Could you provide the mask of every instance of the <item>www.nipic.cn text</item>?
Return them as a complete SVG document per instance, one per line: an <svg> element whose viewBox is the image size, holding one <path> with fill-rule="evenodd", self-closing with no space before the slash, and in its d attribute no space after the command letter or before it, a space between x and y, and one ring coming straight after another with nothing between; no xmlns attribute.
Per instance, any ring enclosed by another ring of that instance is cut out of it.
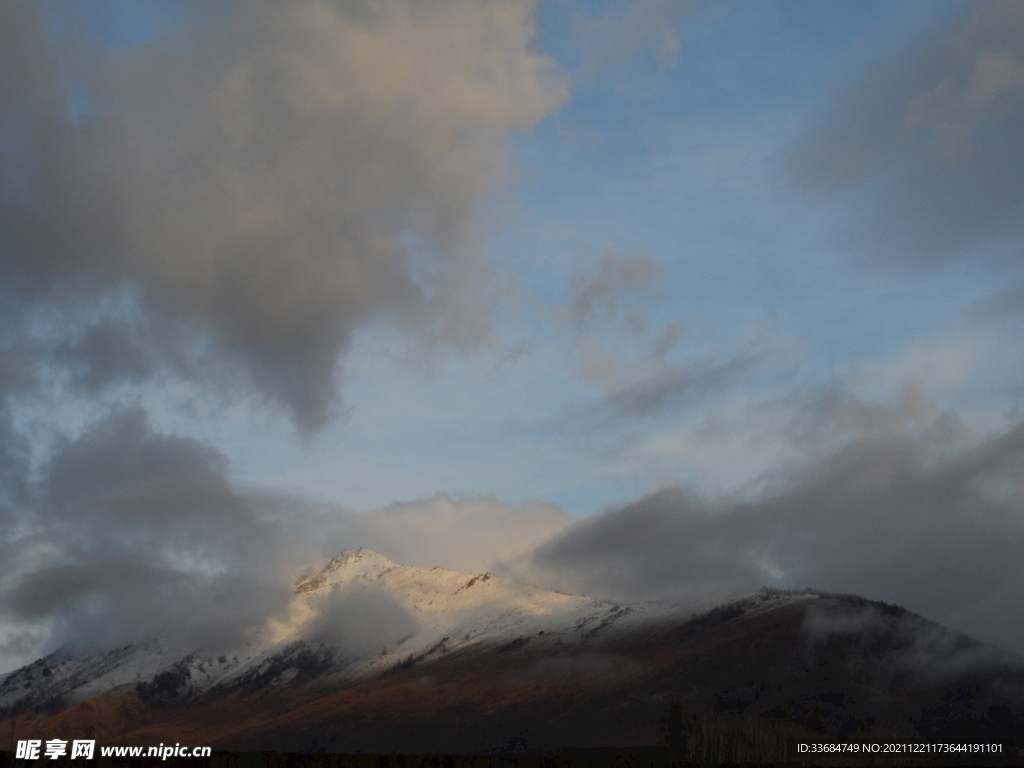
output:
<svg viewBox="0 0 1024 768"><path fill-rule="evenodd" d="M56 759L61 758L93 760L97 748L95 740L75 740L53 739L39 740L19 740L17 744L16 759L35 760L42 758ZM101 757L153 757L165 760L171 757L209 757L213 753L210 747L190 747L177 744L170 746L162 743L158 746L145 747L141 746L100 746L99 751Z"/></svg>

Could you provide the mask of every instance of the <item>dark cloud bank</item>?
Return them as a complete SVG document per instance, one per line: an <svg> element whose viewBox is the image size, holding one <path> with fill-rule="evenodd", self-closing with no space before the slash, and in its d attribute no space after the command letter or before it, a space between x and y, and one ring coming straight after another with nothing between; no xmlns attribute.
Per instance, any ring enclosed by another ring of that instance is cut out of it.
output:
<svg viewBox="0 0 1024 768"><path fill-rule="evenodd" d="M933 444L902 435L856 440L824 460L776 481L777 487L752 500L708 499L686 489L674 486L581 522L540 547L521 571L570 589L581 589L622 599L667 598L688 602L720 600L764 585L849 592L900 604L974 635L1024 651L1024 575L1019 566L1024 540L1024 427L1017 428L949 455L936 455Z"/></svg>
<svg viewBox="0 0 1024 768"><path fill-rule="evenodd" d="M217 646L234 642L246 630L282 608L291 594L288 588L296 558L309 555L300 522L294 528L256 516L249 502L229 486L224 477L225 459L209 447L190 439L152 433L141 411L120 412L94 425L83 436L60 447L44 469L32 511L22 516L21 535L5 544L0 580L3 587L0 609L23 621L52 619L51 643L72 642L91 650L143 639L157 632L177 633L185 641Z"/></svg>

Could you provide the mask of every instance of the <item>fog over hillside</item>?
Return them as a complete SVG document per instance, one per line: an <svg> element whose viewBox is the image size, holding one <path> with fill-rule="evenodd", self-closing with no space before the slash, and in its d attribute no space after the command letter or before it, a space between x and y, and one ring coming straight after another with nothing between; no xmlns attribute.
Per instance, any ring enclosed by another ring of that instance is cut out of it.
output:
<svg viewBox="0 0 1024 768"><path fill-rule="evenodd" d="M284 617L296 583L340 552L366 546L404 565L489 573L593 598L706 606L762 588L819 588L897 604L974 637L1024 654L1024 423L1021 409L1024 183L1024 6L1015 2L869 2L853 4L646 1L632 5L492 0L173 3L101 2L85 7L17 0L0 4L0 673L65 646L96 653L159 635L224 651ZM371 597L359 609L383 623L402 621Z"/></svg>

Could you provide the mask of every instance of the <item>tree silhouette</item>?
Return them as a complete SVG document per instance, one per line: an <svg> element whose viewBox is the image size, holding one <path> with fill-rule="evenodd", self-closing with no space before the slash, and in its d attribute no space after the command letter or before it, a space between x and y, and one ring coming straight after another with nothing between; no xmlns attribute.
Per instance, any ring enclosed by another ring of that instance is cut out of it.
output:
<svg viewBox="0 0 1024 768"><path fill-rule="evenodd" d="M683 719L683 708L681 700L677 697L669 697L668 702L668 710L661 722L661 729L664 733L667 746L671 749L674 755L678 757L682 755L686 746L686 734Z"/></svg>

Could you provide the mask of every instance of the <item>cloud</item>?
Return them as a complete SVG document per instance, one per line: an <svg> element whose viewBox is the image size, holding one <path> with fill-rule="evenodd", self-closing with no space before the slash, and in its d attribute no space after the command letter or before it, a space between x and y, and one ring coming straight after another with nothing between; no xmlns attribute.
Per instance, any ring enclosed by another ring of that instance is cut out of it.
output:
<svg viewBox="0 0 1024 768"><path fill-rule="evenodd" d="M1024 210L1024 136L1019 129L1024 119L1024 7L1011 0L967 4L963 13L952 23L876 67L859 85L841 94L823 122L793 146L790 159L797 176L811 191L849 200L857 212L847 235L878 258L923 266L976 255L978 248L987 247L1000 259L1010 252L1018 263L1022 253L1020 224Z"/></svg>
<svg viewBox="0 0 1024 768"><path fill-rule="evenodd" d="M632 302L626 302L627 297L647 297L665 276L665 270L648 256L625 256L614 253L607 253L602 257L596 269L577 273L572 280L572 291L573 295L570 311L571 321L579 328L585 327L590 323L625 313L627 324L637 329L646 328L646 318L640 315L637 307L629 306Z"/></svg>
<svg viewBox="0 0 1024 768"><path fill-rule="evenodd" d="M577 374L609 391L603 410L616 410L614 402L629 400L634 393L664 391L688 387L690 374L667 365L663 359L678 346L686 331L685 323L679 318L664 326L652 320L652 305L665 298L659 292L668 272L648 255L633 255L608 252L595 264L590 264L576 271L570 281L570 300L564 305L557 306L550 312L555 321L573 330L573 353L578 359Z"/></svg>
<svg viewBox="0 0 1024 768"><path fill-rule="evenodd" d="M636 418L660 416L680 408L688 401L695 401L734 379L738 374L750 370L757 361L758 356L753 354L742 354L735 358L720 362L695 364L684 370L665 367L650 376L635 382L604 397L596 406L596 411L603 414L609 419Z"/></svg>
<svg viewBox="0 0 1024 768"><path fill-rule="evenodd" d="M0 537L4 527L12 522L13 508L24 501L27 495L27 479L29 463L29 450L26 438L15 429L9 408L0 406Z"/></svg>
<svg viewBox="0 0 1024 768"><path fill-rule="evenodd" d="M140 410L119 411L92 425L82 435L59 446L34 485L32 505L20 511L21 530L5 542L3 565L0 569L0 609L11 621L50 623L50 645L70 643L87 648L101 648L139 640L160 632L185 641L215 647L237 641L249 629L284 607L290 596L289 579L297 559L309 557L307 533L299 523L293 531L259 516L225 480L226 459L212 448L191 439L153 433Z"/></svg>
<svg viewBox="0 0 1024 768"><path fill-rule="evenodd" d="M155 365L137 328L122 320L105 315L94 324L86 327L75 338L62 343L57 352L61 366L69 371L74 387L92 395L117 382L141 383L152 375Z"/></svg>
<svg viewBox="0 0 1024 768"><path fill-rule="evenodd" d="M62 342L63 359L80 385L91 392L115 380L139 381L156 370L152 356L209 352L186 373L203 381L218 361L271 400L287 407L302 430L317 429L329 419L336 396L335 364L357 328L374 319L390 318L426 337L472 344L487 332L489 299L472 208L494 191L506 168L506 140L513 130L529 128L557 106L565 95L548 59L530 50L533 3L457 0L423 4L400 0L372 3L314 0L283 4L261 1L177 7L178 18L150 39L112 48L89 36L77 10L23 2L5 3L0 31L0 270L3 286L31 308L85 305L130 290L130 330L141 333L149 320L157 337L136 339L116 314ZM57 337L65 329L55 311Z"/></svg>
<svg viewBox="0 0 1024 768"><path fill-rule="evenodd" d="M966 640L964 636L949 631L912 613L882 609L875 605L835 605L810 603L807 609L801 631L812 653L830 641L838 638L865 648L889 646L889 651L882 662L898 673L912 673L922 684L931 685L947 683L968 674L1021 667L1020 657L1006 651Z"/></svg>
<svg viewBox="0 0 1024 768"><path fill-rule="evenodd" d="M674 26L691 11L692 3L675 0L643 0L629 5L624 12L579 18L574 30L583 54L583 62L574 74L574 80L592 80L623 64L641 51L651 51L660 64L676 63L681 45Z"/></svg>
<svg viewBox="0 0 1024 768"><path fill-rule="evenodd" d="M491 495L453 500L448 494L438 494L430 499L397 503L361 515L334 509L328 512L330 549L339 551L365 546L403 565L426 567L440 566L471 573L493 570L498 563L522 556L567 527L575 518L556 505L540 502L504 504Z"/></svg>
<svg viewBox="0 0 1024 768"><path fill-rule="evenodd" d="M757 494L708 498L681 486L666 487L632 503L580 521L537 549L532 559L517 562L520 575L546 584L626 600L665 598L691 603L718 600L766 585L791 588L811 587L853 593L902 605L975 636L1023 650L1024 580L1018 565L1024 543L1024 425L983 441L958 428L946 413L933 421L931 429L868 427L844 444L798 469L778 470Z"/></svg>
<svg viewBox="0 0 1024 768"><path fill-rule="evenodd" d="M5 321L4 312L0 308L0 554L4 543L17 529L19 522L18 510L29 501L29 477L32 455L30 442L25 434L18 427L12 401L15 396L33 386L36 375L34 362L31 357L12 345L4 332L11 327Z"/></svg>
<svg viewBox="0 0 1024 768"><path fill-rule="evenodd" d="M382 589L373 587L359 588L352 586L336 587L316 601L317 616L303 631L308 639L327 641L355 656L360 656L405 639L417 630L416 618L394 596Z"/></svg>

